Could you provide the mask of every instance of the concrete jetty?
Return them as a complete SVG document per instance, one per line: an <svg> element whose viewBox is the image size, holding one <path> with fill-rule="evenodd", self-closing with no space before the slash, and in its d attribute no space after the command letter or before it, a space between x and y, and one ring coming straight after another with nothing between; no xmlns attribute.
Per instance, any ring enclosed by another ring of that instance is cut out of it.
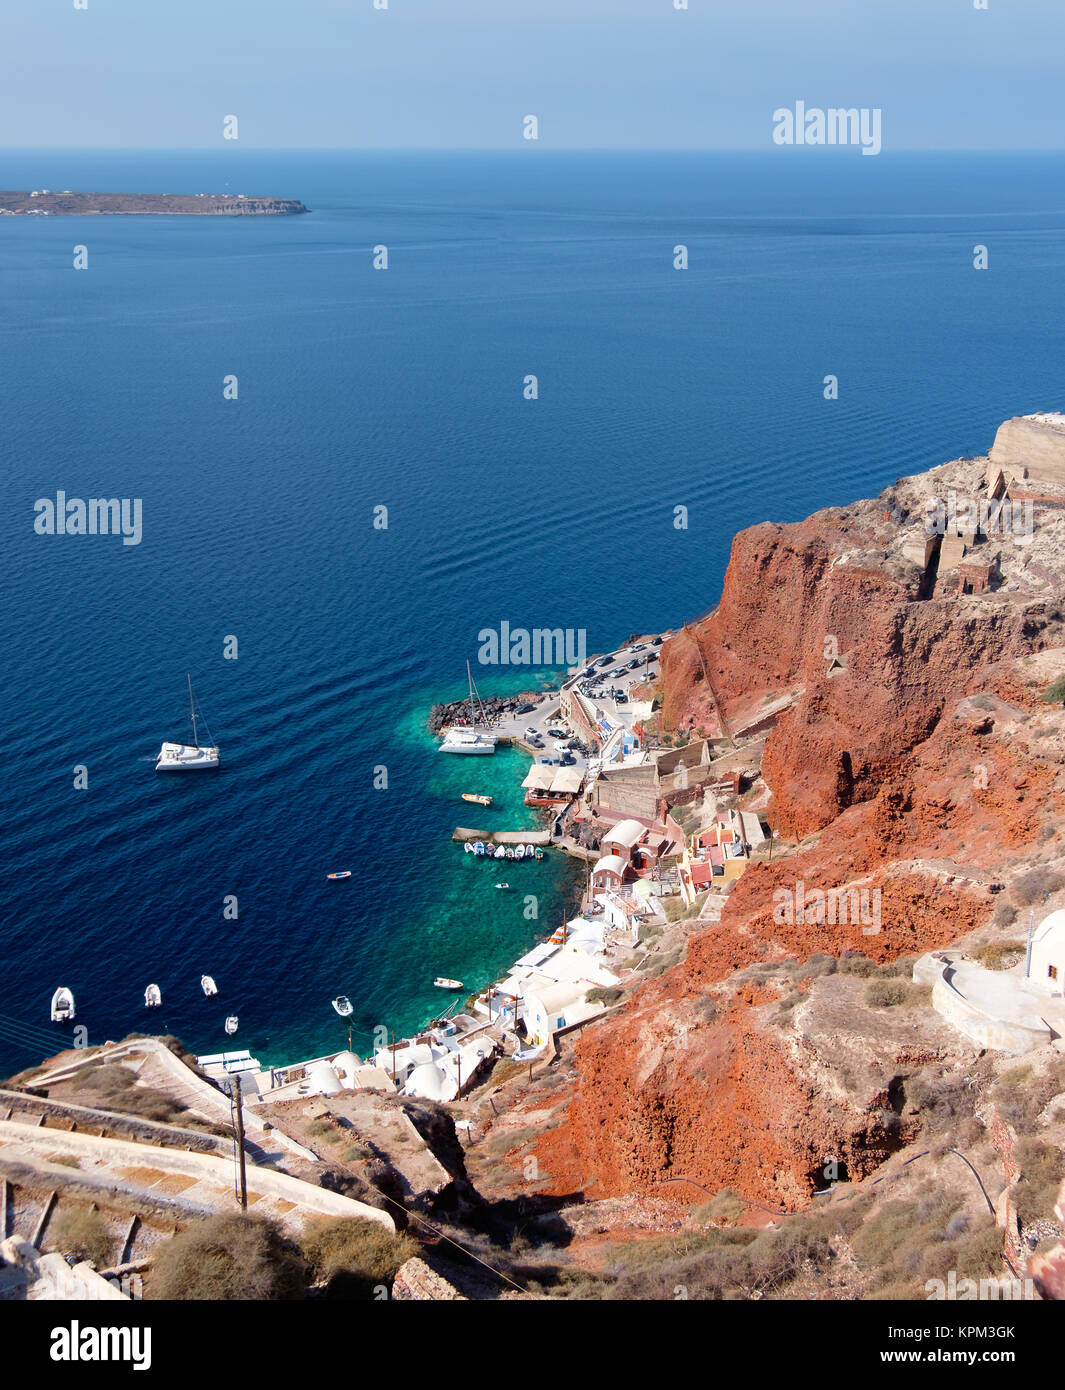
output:
<svg viewBox="0 0 1065 1390"><path fill-rule="evenodd" d="M483 830L457 827L453 833L452 840L458 842L476 841L480 840L512 845L521 843L545 846L551 844L551 835L549 830L526 830L506 832L498 831L487 832Z"/></svg>

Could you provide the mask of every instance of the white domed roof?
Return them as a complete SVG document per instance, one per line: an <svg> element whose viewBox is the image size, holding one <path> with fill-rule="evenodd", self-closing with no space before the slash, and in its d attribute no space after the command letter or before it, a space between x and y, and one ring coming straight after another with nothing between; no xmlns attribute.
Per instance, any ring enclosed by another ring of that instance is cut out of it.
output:
<svg viewBox="0 0 1065 1390"><path fill-rule="evenodd" d="M435 1062L428 1062L412 1068L402 1094L439 1101L454 1099L457 1087L453 1079L447 1076Z"/></svg>
<svg viewBox="0 0 1065 1390"><path fill-rule="evenodd" d="M320 1093L326 1095L335 1095L343 1089L342 1085L328 1061L321 1060L315 1063L307 1069L306 1080Z"/></svg>

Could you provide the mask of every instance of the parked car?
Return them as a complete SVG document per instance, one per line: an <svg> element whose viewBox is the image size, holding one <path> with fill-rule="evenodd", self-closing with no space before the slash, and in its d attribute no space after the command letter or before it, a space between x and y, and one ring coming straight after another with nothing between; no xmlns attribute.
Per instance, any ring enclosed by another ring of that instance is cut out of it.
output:
<svg viewBox="0 0 1065 1390"><path fill-rule="evenodd" d="M620 704L627 704L627 695L623 692L619 692L615 697L615 703Z"/></svg>
<svg viewBox="0 0 1065 1390"><path fill-rule="evenodd" d="M601 668L609 666L614 662L614 655L610 655L600 658L595 664L596 666Z"/></svg>
<svg viewBox="0 0 1065 1390"><path fill-rule="evenodd" d="M547 735L557 739L567 738L567 736L564 730L556 728L548 728L546 731Z"/></svg>
<svg viewBox="0 0 1065 1390"><path fill-rule="evenodd" d="M524 737L528 739L539 737L539 731L531 726L524 729Z"/></svg>
<svg viewBox="0 0 1065 1390"><path fill-rule="evenodd" d="M516 709L515 713L519 715L535 711L536 707L535 704L529 703L524 703Z"/></svg>
<svg viewBox="0 0 1065 1390"><path fill-rule="evenodd" d="M661 636L657 636L651 640L651 646L657 647L661 646L663 642L663 638Z"/></svg>
<svg viewBox="0 0 1065 1390"><path fill-rule="evenodd" d="M640 666L642 662L640 658L636 658L628 662L627 669L632 670Z"/></svg>

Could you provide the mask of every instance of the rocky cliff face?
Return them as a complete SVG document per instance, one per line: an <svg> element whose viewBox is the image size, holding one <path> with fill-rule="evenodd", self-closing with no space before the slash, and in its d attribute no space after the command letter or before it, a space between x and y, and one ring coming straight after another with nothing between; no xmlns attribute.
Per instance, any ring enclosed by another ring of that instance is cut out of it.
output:
<svg viewBox="0 0 1065 1390"><path fill-rule="evenodd" d="M1050 824L1062 803L1065 714L1039 697L1065 667L1060 587L1045 563L1065 539L1065 517L1055 512L1036 541L1002 553L1001 579L988 594L961 594L956 578L909 558L924 545L924 501L949 487L978 487L986 461L962 461L899 483L878 500L823 512L796 526L761 525L736 536L719 608L700 624L680 632L662 648L665 727L715 734L754 725L759 709L785 695L791 700L765 742L765 814L785 839L773 863L753 863L727 899L719 925L693 928L685 962L636 993L624 1013L587 1031L577 1050L579 1076L565 1126L544 1139L539 1149L559 1188L594 1177L594 1195L663 1190L665 1181L681 1176L713 1192L726 1185L775 1208L805 1205L826 1154L841 1157L853 1177L869 1171L907 1139L907 1127L891 1109L892 1086L916 1059L956 1052L956 1038L939 1036L936 1018L885 1027L853 990L827 1027L817 971L791 973L803 1002L782 1016L772 962L856 951L880 963L945 945L989 922L997 891L1020 866L1061 852ZM877 925L781 918L777 903L804 890L860 886L880 893Z"/></svg>

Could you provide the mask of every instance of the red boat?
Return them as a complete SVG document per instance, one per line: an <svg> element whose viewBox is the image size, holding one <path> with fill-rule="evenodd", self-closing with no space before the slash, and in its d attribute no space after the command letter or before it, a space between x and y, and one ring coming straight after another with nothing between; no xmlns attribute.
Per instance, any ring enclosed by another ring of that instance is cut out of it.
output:
<svg viewBox="0 0 1065 1390"><path fill-rule="evenodd" d="M351 877L351 871L343 871L330 874L326 877L330 880L343 880Z"/></svg>

